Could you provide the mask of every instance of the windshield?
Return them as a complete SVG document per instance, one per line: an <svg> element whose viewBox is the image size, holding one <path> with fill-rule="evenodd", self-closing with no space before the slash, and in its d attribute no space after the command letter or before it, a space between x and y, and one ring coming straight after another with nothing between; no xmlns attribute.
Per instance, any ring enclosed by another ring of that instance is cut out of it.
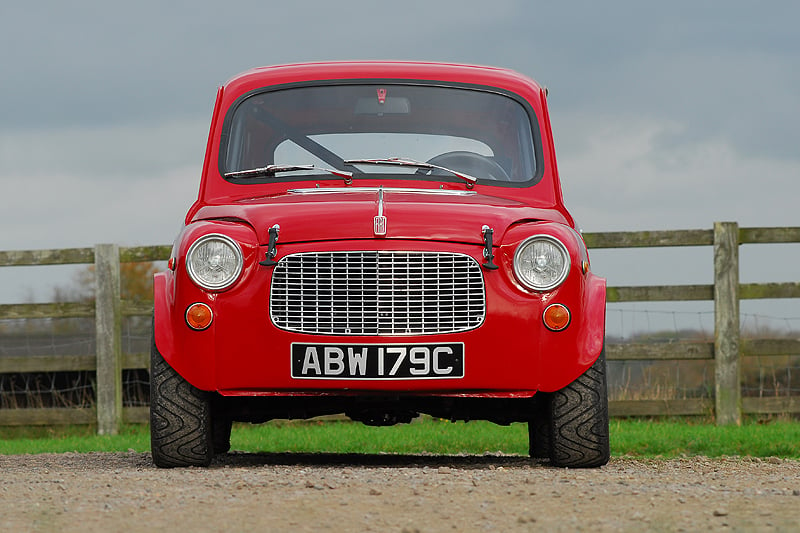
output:
<svg viewBox="0 0 800 533"><path fill-rule="evenodd" d="M537 165L535 137L528 110L516 100L503 94L471 88L391 84L372 85L349 84L290 88L253 94L240 101L226 119L219 170L231 181L240 181L239 172L273 165L281 165L325 167L353 173L355 178L379 174L389 177L423 179L442 181L460 181L452 171L476 177L480 183L512 185L531 184L541 173ZM431 163L435 168L406 165L361 164L356 161L395 158ZM321 171L297 169L289 176L281 176L281 180L304 179ZM246 182L267 182L279 179L270 174Z"/></svg>

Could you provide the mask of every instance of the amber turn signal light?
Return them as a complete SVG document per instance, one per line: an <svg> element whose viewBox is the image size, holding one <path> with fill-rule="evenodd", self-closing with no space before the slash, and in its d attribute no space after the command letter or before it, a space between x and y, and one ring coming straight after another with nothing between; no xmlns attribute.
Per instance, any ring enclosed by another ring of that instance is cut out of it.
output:
<svg viewBox="0 0 800 533"><path fill-rule="evenodd" d="M201 303L194 303L188 307L185 316L186 323L191 328L198 331L203 330L209 327L213 318L213 313L211 309L207 304Z"/></svg>
<svg viewBox="0 0 800 533"><path fill-rule="evenodd" d="M546 327L553 331L560 331L566 328L569 324L571 320L571 316L569 310L563 304L552 304L546 308L543 314L543 320Z"/></svg>

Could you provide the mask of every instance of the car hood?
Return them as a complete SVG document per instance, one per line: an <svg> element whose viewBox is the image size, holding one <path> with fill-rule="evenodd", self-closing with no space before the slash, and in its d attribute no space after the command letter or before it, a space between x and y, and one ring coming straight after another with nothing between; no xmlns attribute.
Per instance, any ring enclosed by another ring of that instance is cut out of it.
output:
<svg viewBox="0 0 800 533"><path fill-rule="evenodd" d="M482 228L485 224L494 230L494 243L500 244L507 229L516 222L542 220L568 223L564 214L554 208L530 206L511 199L466 191L364 187L297 189L279 195L244 199L223 205L205 205L197 211L192 221L219 219L241 220L254 227L261 245L269 242L269 228L276 224L280 225L280 243L332 240L371 239L418 239L482 244ZM381 209L385 220L385 235L376 234L375 218Z"/></svg>

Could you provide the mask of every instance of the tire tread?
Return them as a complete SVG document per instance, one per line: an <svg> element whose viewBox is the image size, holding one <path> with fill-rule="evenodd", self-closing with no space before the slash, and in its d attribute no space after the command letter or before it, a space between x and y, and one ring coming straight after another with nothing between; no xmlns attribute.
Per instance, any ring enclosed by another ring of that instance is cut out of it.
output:
<svg viewBox="0 0 800 533"><path fill-rule="evenodd" d="M583 374L569 385L551 395L551 405L551 464L562 467L587 468L602 466L608 462L610 456L608 402L607 395L605 354L604 350L594 364Z"/></svg>
<svg viewBox="0 0 800 533"><path fill-rule="evenodd" d="M207 466L213 457L213 450L211 438L211 405L209 393L198 389L191 385L166 362L153 344L151 356L151 401L150 412L151 434L151 449L154 462L158 467Z"/></svg>

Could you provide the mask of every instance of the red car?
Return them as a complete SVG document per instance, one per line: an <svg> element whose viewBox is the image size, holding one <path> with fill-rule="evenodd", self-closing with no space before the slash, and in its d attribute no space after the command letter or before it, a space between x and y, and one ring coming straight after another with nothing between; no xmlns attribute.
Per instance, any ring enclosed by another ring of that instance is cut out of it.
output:
<svg viewBox="0 0 800 533"><path fill-rule="evenodd" d="M500 424L528 422L531 454L563 467L597 467L609 459L608 417L604 351L605 280L591 273L586 245L563 204L544 89L519 73L491 67L407 62L342 62L276 66L251 70L232 79L218 90L198 195L175 242L167 271L155 275L154 337L151 372L151 445L156 466L208 465L214 454L229 451L232 421L258 422L341 413L368 425L405 423L422 414L453 420L487 420Z"/></svg>

